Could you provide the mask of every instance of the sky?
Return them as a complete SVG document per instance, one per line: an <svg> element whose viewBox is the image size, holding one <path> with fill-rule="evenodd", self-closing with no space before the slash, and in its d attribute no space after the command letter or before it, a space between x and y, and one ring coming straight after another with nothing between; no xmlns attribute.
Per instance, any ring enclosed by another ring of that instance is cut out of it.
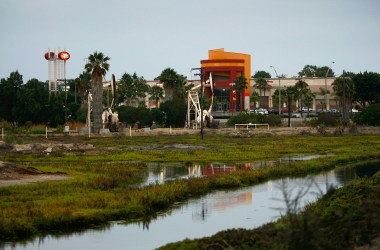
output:
<svg viewBox="0 0 380 250"><path fill-rule="evenodd" d="M0 78L6 78L16 70L23 76L24 83L33 78L43 81L48 80L48 64L43 55L49 50L66 49L72 57L67 61L67 79L77 78L84 70L86 58L96 51L104 53L109 58L110 69L105 78L110 79L113 73L119 80L124 73L136 74L152 81L166 68L172 68L189 79L195 79L191 72L191 68L200 67L200 60L208 59L208 50L222 48L226 51L250 54L252 75L259 70L265 70L275 77L274 67L279 75L284 74L289 77L296 76L305 65L328 66L334 61L331 67L337 76L344 70L356 73L367 71L380 72L380 0L190 0L59 0L0 0Z"/></svg>

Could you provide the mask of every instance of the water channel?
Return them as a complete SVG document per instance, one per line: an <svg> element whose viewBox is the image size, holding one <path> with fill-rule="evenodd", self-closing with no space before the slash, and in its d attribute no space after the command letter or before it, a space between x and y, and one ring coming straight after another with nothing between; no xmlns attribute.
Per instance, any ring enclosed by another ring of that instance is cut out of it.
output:
<svg viewBox="0 0 380 250"><path fill-rule="evenodd" d="M137 223L125 224L120 221L111 223L108 227L90 229L83 232L78 232L70 234L41 236L26 242L4 243L0 248L7 249L90 249L130 249L137 250L154 249L165 244L186 239L198 238L212 235L220 231L232 228L254 228L279 218L284 212L285 205L283 201L282 189L286 189L294 195L301 190L309 190L301 202L302 206L317 199L319 194L321 195L326 192L328 186L341 187L358 176L368 176L380 170L380 164L378 162L369 166L333 170L328 172L302 178L287 178L275 180L271 180L261 184L232 191L222 191L214 192L200 198L177 204L170 212L162 214L148 223ZM193 173L188 166L182 166L182 172L174 165L165 167L153 164L149 166L145 184L161 182L175 178L185 178ZM215 164L215 167L231 170L231 166ZM201 170L200 174L204 175L208 172L207 167L198 166ZM234 169L243 167L247 164L237 164Z"/></svg>

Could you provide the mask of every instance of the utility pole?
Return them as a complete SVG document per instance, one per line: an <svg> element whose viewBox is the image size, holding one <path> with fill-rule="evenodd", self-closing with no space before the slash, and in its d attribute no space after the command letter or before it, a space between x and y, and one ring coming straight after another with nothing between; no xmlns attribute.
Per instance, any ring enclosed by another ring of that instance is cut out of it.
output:
<svg viewBox="0 0 380 250"><path fill-rule="evenodd" d="M332 65L333 64L335 63L333 60L327 70L325 77L325 101L326 111L327 109L327 94L328 90L327 89L327 80L328 74Z"/></svg>

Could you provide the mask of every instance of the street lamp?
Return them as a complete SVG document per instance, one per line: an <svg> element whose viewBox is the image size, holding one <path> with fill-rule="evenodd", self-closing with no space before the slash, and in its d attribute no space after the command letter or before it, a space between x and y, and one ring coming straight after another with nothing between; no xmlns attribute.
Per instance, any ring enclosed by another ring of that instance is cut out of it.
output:
<svg viewBox="0 0 380 250"><path fill-rule="evenodd" d="M331 67L331 65L335 63L333 60L327 70L325 77L325 101L326 111L327 109L327 77Z"/></svg>
<svg viewBox="0 0 380 250"><path fill-rule="evenodd" d="M64 78L65 96L65 122L64 133L68 133L69 131L69 127L67 125L67 86L66 81L67 83L66 74L66 62L69 58L70 60L70 54L66 51L65 50L58 53L58 57L59 59L64 61Z"/></svg>
<svg viewBox="0 0 380 250"><path fill-rule="evenodd" d="M279 108L278 106L279 111L279 115L281 115L281 93L280 89L281 91L280 87L281 89L280 78L278 76L277 72L274 66L269 66L274 69L277 79L278 77L279 83L279 90L278 88L279 96Z"/></svg>

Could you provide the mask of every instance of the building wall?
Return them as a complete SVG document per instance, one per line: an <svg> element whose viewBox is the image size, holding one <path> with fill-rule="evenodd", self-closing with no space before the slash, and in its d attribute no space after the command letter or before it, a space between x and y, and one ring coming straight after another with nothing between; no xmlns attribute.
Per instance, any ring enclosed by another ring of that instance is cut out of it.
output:
<svg viewBox="0 0 380 250"><path fill-rule="evenodd" d="M306 82L313 93L319 93L321 88L329 90L330 94L327 94L327 102L326 109L328 110L337 108L337 100L333 94L333 89L332 84L336 78L334 77L321 78L315 77L306 77L302 78L268 78L266 79L268 83L271 87L269 91L266 92L265 96L268 100L268 107L262 107L271 109L276 106L279 106L273 103L272 96L275 90L279 89L284 89L290 86L294 86L300 79ZM314 99L312 108L313 110L322 109L322 104L320 103L325 101L325 96L321 95L316 95L316 98ZM251 90L251 94L255 91L259 94L259 90L254 87L256 83L254 78L250 80Z"/></svg>
<svg viewBox="0 0 380 250"><path fill-rule="evenodd" d="M214 85L215 89L219 90L224 91L229 94L229 108L231 112L236 110L235 104L238 105L235 99L241 98L242 107L239 107L240 110L245 110L249 109L250 97L251 90L250 89L250 84L247 85L247 89L243 90L241 97L235 97L231 90L236 77L243 75L247 79L248 83L251 75L251 59L250 55L246 54L237 53L231 52L225 52L223 48L208 51L208 60L201 60L202 75L208 80L210 73L212 73ZM211 96L211 91L209 87L206 91L206 95Z"/></svg>

